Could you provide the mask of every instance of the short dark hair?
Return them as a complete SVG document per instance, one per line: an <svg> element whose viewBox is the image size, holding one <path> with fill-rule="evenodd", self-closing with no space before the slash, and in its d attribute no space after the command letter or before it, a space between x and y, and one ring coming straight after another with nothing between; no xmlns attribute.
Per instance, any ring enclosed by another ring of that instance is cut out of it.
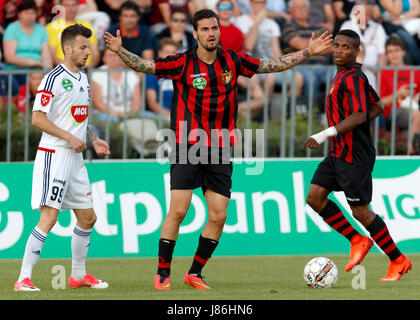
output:
<svg viewBox="0 0 420 320"><path fill-rule="evenodd" d="M359 48L360 44L360 38L358 34L354 31L349 29L343 29L338 32L336 36L341 35L346 36L352 39L353 39L354 45L355 48Z"/></svg>
<svg viewBox="0 0 420 320"><path fill-rule="evenodd" d="M88 28L80 24L74 24L64 29L61 35L61 46L64 54L64 46L70 42L74 41L77 36L80 35L84 37L89 38L92 36L92 31Z"/></svg>
<svg viewBox="0 0 420 320"><path fill-rule="evenodd" d="M132 1L125 1L121 6L119 11L119 15L121 15L123 10L133 10L138 14L136 15L141 15L140 10L138 5Z"/></svg>
<svg viewBox="0 0 420 320"><path fill-rule="evenodd" d="M213 18L217 18L216 19L219 26L219 18L217 14L212 10L208 9L203 9L196 12L192 20L192 24L195 31L199 30L198 29L198 22L203 19Z"/></svg>
<svg viewBox="0 0 420 320"><path fill-rule="evenodd" d="M36 1L30 0L23 0L17 7L17 11L18 13L22 11L31 9L37 12L37 6L35 2Z"/></svg>
<svg viewBox="0 0 420 320"><path fill-rule="evenodd" d="M394 36L390 36L387 40L385 44L385 48L389 46L390 45L394 46L398 46L403 50L405 50L405 46L404 42L401 38Z"/></svg>

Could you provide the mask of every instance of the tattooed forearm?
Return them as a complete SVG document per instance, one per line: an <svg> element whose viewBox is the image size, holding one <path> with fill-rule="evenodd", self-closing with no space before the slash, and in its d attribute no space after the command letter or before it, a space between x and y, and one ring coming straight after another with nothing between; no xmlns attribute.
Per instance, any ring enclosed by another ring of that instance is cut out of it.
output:
<svg viewBox="0 0 420 320"><path fill-rule="evenodd" d="M256 73L268 73L279 72L284 71L293 67L299 64L305 60L311 55L308 48L292 53L283 56L277 59L270 59L262 60L258 69Z"/></svg>
<svg viewBox="0 0 420 320"><path fill-rule="evenodd" d="M120 52L117 53L124 63L132 69L138 72L148 73L151 74L155 74L155 64L153 60L150 60L144 59L130 52L124 48L122 48Z"/></svg>
<svg viewBox="0 0 420 320"><path fill-rule="evenodd" d="M86 137L87 141L92 142L98 138L96 134L90 129L89 125L88 124L87 131L87 135Z"/></svg>

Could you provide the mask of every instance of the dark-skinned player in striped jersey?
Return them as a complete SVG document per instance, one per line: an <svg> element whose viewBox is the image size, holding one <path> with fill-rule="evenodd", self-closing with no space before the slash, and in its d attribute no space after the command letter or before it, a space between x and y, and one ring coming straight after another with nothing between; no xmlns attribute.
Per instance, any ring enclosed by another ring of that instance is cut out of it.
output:
<svg viewBox="0 0 420 320"><path fill-rule="evenodd" d="M316 39L314 34L307 48L276 59L259 60L248 55L230 50L224 51L219 46L220 33L218 15L211 10L205 9L197 12L193 18L194 36L199 45L182 53L162 59L147 60L133 54L122 47L119 30L116 37L106 33L105 38L108 48L117 53L124 62L135 71L154 74L159 78L165 77L173 80L174 90L171 109L171 127L176 139L174 160L170 162L170 179L171 191L169 211L162 224L158 255L158 267L155 283L155 290L170 290L170 270L174 246L179 234L180 226L184 219L191 202L193 189L201 187L208 206L208 219L201 233L192 264L184 279L187 284L197 289L211 289L202 278L202 269L215 250L221 236L227 215L227 208L231 194L232 163L221 155L235 143L235 128L238 109L237 92L237 79L240 74L250 78L256 73L268 73L284 71L300 63L312 55L326 51L332 44L332 36L326 32ZM220 137L213 138L213 132L228 132L228 138L220 142ZM198 163L189 156L193 150L199 150L192 155L200 158ZM201 148L195 148L199 143Z"/></svg>
<svg viewBox="0 0 420 320"><path fill-rule="evenodd" d="M341 30L334 39L333 46L333 52L334 61L337 66L337 73L330 86L329 93L326 100L326 112L329 128L308 138L304 143L304 147L315 149L329 138L331 145L329 154L319 165L313 177L306 201L332 228L350 241L351 245L350 259L344 270L349 271L356 265L360 264L372 246L374 241L389 258L390 262L387 274L379 281L397 281L413 267L411 261L399 251L391 236L385 223L380 216L370 210L369 205L372 199L372 172L375 161L375 149L372 143L370 131L370 122L383 112L383 105L375 91L371 86L356 59L359 52L360 40L358 34L350 30ZM360 234L352 226L335 203L327 198L332 191L344 191L348 203L350 207L354 218L362 224L370 234L370 238Z"/></svg>

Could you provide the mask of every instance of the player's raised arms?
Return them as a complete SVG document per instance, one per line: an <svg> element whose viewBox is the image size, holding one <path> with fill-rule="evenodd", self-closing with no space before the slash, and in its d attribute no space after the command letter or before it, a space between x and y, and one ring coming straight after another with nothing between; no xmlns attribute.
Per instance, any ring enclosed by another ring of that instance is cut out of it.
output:
<svg viewBox="0 0 420 320"><path fill-rule="evenodd" d="M308 47L302 50L285 55L277 59L266 59L262 60L258 69L256 73L268 73L279 72L284 71L293 67L301 63L308 58L313 55L319 54L325 51L331 47L332 43L332 35L325 31L320 37L315 39L315 35L313 32Z"/></svg>
<svg viewBox="0 0 420 320"><path fill-rule="evenodd" d="M120 32L120 30L117 30L116 37L112 36L110 33L106 32L104 36L108 48L119 56L125 64L135 71L144 73L155 74L155 64L153 60L144 59L135 54L132 53L122 47L122 42Z"/></svg>

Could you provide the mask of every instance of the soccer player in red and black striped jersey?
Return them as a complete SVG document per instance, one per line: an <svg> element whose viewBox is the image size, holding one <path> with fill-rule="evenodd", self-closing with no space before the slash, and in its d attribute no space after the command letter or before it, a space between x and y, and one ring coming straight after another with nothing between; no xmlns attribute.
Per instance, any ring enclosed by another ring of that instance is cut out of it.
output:
<svg viewBox="0 0 420 320"><path fill-rule="evenodd" d="M333 43L334 59L337 69L337 73L330 86L330 90L326 102L326 111L329 128L308 138L303 147L316 148L330 137L331 146L329 154L319 165L313 177L306 201L330 226L350 241L351 245L351 257L344 270L348 271L361 262L374 243L370 238L360 234L352 226L335 203L327 198L331 191L344 191L347 201L350 206L353 215L369 232L371 237L382 250L387 254L391 261L386 275L380 281L392 281L399 280L412 266L411 261L399 251L392 238L385 223L379 216L368 208L372 198L372 172L375 160L375 149L371 141L370 128L370 122L383 112L383 105L361 69L361 65L355 62L359 52L360 38L356 32L349 30L342 30L336 36Z"/></svg>
<svg viewBox="0 0 420 320"><path fill-rule="evenodd" d="M194 36L199 46L173 56L169 56L165 59L147 60L137 56L122 47L119 30L116 38L106 32L105 37L108 48L117 53L124 62L135 71L155 74L158 78L165 77L173 79L174 89L171 108L171 127L176 139L174 162L170 160L171 195L169 211L162 225L159 252L158 270L155 279L155 289L160 290L170 290L170 269L175 243L178 237L180 225L184 219L191 202L193 189L201 187L207 202L208 210L208 220L201 233L197 249L190 269L185 276L185 282L197 289L210 289L201 276L202 269L215 250L224 227L231 190L232 164L224 158L225 153L220 150L229 150L229 146L234 144L236 137L234 129L238 110L237 91L237 79L240 74L250 78L256 73L280 72L295 66L314 54L320 53L331 47L333 37L326 32L317 39L313 35L307 48L273 60L259 60L248 55L231 50L223 51L218 44L220 39L219 20L217 14L211 10L204 9L197 12L193 18Z"/></svg>

